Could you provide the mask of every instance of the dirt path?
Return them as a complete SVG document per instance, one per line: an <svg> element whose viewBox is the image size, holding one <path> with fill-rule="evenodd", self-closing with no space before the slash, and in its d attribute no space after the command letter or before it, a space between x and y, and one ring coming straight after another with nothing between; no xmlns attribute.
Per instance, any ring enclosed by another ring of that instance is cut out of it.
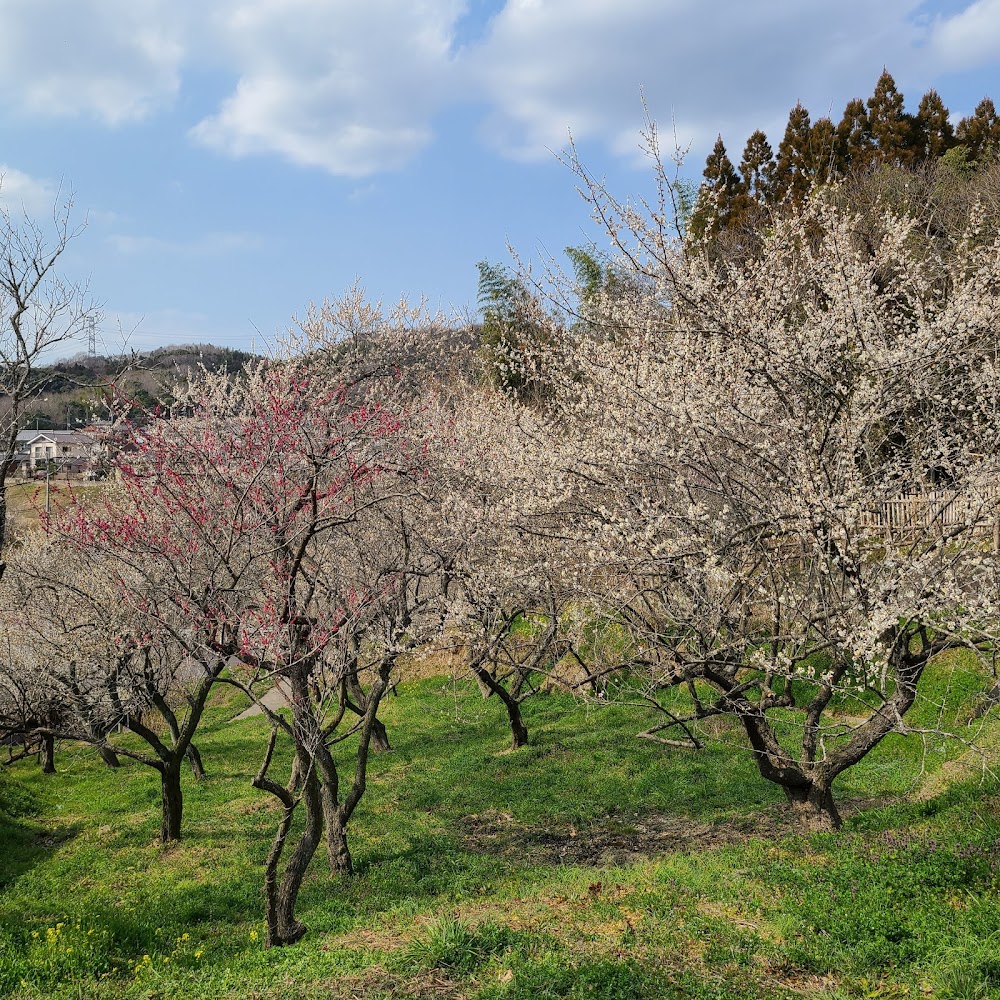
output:
<svg viewBox="0 0 1000 1000"><path fill-rule="evenodd" d="M236 716L234 720L240 720L264 714L261 705L273 711L286 707L290 704L287 682L279 681L261 697L260 704L255 703Z"/></svg>

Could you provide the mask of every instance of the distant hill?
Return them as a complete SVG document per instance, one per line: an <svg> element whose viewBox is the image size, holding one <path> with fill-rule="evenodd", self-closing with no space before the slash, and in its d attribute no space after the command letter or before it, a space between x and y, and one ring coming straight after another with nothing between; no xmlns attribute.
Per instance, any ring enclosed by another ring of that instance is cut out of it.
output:
<svg viewBox="0 0 1000 1000"><path fill-rule="evenodd" d="M94 356L84 353L57 362L40 370L41 382L37 399L26 408L21 421L22 426L44 429L77 426L96 418L109 416L105 386L109 380L114 380L145 407L171 402L171 385L198 368L235 374L257 356L248 352L207 344L184 344L161 347L148 352L114 356Z"/></svg>

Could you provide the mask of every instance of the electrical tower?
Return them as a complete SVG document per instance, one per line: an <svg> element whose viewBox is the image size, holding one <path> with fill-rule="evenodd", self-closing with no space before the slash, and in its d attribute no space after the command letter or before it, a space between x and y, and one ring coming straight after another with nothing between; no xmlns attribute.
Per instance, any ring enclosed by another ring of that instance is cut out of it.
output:
<svg viewBox="0 0 1000 1000"><path fill-rule="evenodd" d="M89 358L95 358L97 353L96 348L97 341L96 336L96 318L92 316L88 318L87 326L88 340L87 353Z"/></svg>

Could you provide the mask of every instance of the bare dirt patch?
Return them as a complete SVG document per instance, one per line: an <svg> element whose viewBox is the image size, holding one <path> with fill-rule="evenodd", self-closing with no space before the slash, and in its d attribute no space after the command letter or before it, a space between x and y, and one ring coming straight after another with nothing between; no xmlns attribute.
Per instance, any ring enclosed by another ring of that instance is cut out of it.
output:
<svg viewBox="0 0 1000 1000"><path fill-rule="evenodd" d="M45 833L41 833L35 836L33 842L35 846L47 850L53 850L70 841L76 834L75 829L66 829L57 831L50 831Z"/></svg>
<svg viewBox="0 0 1000 1000"><path fill-rule="evenodd" d="M798 832L794 820L783 811L769 810L754 815L710 823L699 822L683 816L660 814L647 814L640 817L611 819L580 828L569 825L557 827L533 827L516 821L510 814L494 811L466 816L461 822L463 840L474 850L505 854L515 853L539 863L566 863L584 865L617 865L633 863L658 855L676 851L697 850L743 842L748 839L784 837Z"/></svg>
<svg viewBox="0 0 1000 1000"><path fill-rule="evenodd" d="M698 851L758 839L775 840L803 833L783 802L752 814L727 818L713 822L700 822L685 816L660 813L614 817L582 827L565 824L545 826L532 826L517 821L511 814L496 810L466 816L459 823L464 844L473 850L513 855L541 864L620 865L634 863L672 852ZM839 803L841 814L845 819L866 809L887 804L886 800L856 799Z"/></svg>

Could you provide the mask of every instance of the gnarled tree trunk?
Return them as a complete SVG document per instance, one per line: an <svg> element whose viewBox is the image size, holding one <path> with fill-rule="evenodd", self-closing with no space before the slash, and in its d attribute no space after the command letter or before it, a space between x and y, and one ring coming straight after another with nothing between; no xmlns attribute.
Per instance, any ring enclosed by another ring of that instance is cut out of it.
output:
<svg viewBox="0 0 1000 1000"><path fill-rule="evenodd" d="M193 742L187 748L186 755L192 770L195 779L200 781L205 778L205 770L200 752Z"/></svg>
<svg viewBox="0 0 1000 1000"><path fill-rule="evenodd" d="M56 772L54 760L54 745L55 741L53 736L47 734L42 737L42 771L47 774L51 774Z"/></svg>
<svg viewBox="0 0 1000 1000"><path fill-rule="evenodd" d="M369 695L365 693L356 672L352 670L345 679L345 685L350 697L345 700L346 705L357 715L364 717L368 709ZM370 749L377 752L386 752L392 750L386 728L382 722L376 717L373 724Z"/></svg>
<svg viewBox="0 0 1000 1000"><path fill-rule="evenodd" d="M282 786L267 776L276 742L277 730L272 728L269 746L260 770L253 780L253 785L274 795L284 806L283 816L272 842L265 866L265 912L267 928L266 945L270 947L290 945L301 939L308 928L294 916L297 898L307 870L321 838L324 818L319 783L313 763L300 747L296 754L296 764L288 785ZM283 872L280 865L296 809L301 801L305 805L306 819L305 828ZM296 783L301 783L301 796L296 798L295 789Z"/></svg>
<svg viewBox="0 0 1000 1000"><path fill-rule="evenodd" d="M307 927L295 917L295 906L306 872L320 842L323 823L323 816L319 793L319 785L315 772L311 769L304 783L302 798L305 806L306 818L305 829L300 837L280 879L276 884L268 901L268 928L275 927L274 937L267 944L285 946L296 942L306 933Z"/></svg>
<svg viewBox="0 0 1000 1000"><path fill-rule="evenodd" d="M181 839L183 801L180 778L180 760L173 760L160 766L162 811L160 840L164 844Z"/></svg>
<svg viewBox="0 0 1000 1000"><path fill-rule="evenodd" d="M840 828L842 821L830 788L812 782L804 787L793 787L785 786L783 790L800 827L810 832L833 832Z"/></svg>

